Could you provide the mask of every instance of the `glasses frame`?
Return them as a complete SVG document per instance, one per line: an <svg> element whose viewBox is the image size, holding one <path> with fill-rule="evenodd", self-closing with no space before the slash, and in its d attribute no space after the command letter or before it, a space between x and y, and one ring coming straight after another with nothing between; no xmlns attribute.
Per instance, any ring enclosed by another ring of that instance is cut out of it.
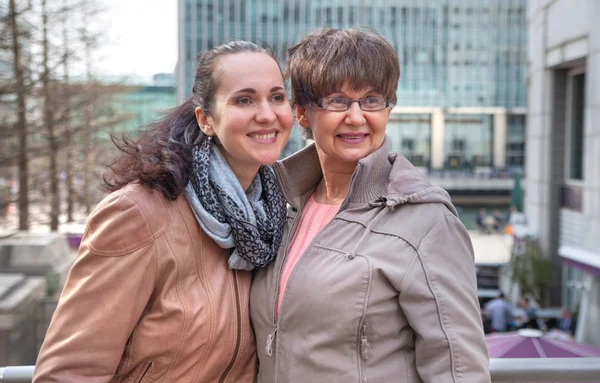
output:
<svg viewBox="0 0 600 383"><path fill-rule="evenodd" d="M375 109L367 110L362 108L362 102L370 98L372 98L375 96L370 96L372 97L367 97L359 99L351 99L347 97L329 97L317 98L313 99L313 102L319 109L334 112L344 112L350 109L352 103L356 102L359 104L359 108L363 111L368 112L374 112L384 110L388 108L395 106L388 98L383 98L385 102L385 106L379 109ZM323 100L330 99L334 99L339 98L348 100L346 109L340 110L324 108L323 106Z"/></svg>

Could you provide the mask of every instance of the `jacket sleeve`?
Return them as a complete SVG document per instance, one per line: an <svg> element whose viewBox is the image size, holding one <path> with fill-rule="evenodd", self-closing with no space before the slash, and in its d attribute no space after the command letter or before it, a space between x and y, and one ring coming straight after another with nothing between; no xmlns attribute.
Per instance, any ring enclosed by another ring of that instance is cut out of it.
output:
<svg viewBox="0 0 600 383"><path fill-rule="evenodd" d="M105 383L112 379L123 357L125 347L152 294L156 273L156 264L152 230L140 208L131 198L121 194L112 194L103 201L90 216L78 255L70 271L38 357L33 379L34 383L60 382L65 383Z"/></svg>
<svg viewBox="0 0 600 383"><path fill-rule="evenodd" d="M417 254L399 287L399 303L416 336L415 345L417 370L424 383L446 382L483 383L490 382L488 353L486 345L478 301L474 263L474 254L468 233L458 218L449 215L434 225L417 248Z"/></svg>

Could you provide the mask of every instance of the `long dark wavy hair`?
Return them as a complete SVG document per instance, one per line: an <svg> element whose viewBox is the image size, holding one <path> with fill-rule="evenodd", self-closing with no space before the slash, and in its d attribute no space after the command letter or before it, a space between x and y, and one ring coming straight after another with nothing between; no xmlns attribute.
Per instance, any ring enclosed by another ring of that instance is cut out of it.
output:
<svg viewBox="0 0 600 383"><path fill-rule="evenodd" d="M113 141L121 153L117 159L108 166L103 178L105 189L110 192L118 190L130 183L136 182L161 192L167 199L174 200L183 192L191 176L192 149L205 138L198 125L195 114L195 107L201 107L206 115L210 115L214 106L214 95L219 86L219 60L220 56L249 52L265 53L276 60L271 50L247 41L232 41L218 46L202 54L196 69L191 98L180 105L166 112L161 119L143 128L141 135L136 139L129 138L124 135L120 138L112 137Z"/></svg>

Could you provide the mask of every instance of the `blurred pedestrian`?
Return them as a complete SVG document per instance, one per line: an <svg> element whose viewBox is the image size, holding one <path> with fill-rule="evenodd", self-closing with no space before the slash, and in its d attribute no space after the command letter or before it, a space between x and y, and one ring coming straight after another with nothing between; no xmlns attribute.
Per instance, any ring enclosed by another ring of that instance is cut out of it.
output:
<svg viewBox="0 0 600 383"><path fill-rule="evenodd" d="M484 222L486 218L487 214L486 209L482 208L480 208L475 218L476 227L480 233L485 233L486 231L486 227Z"/></svg>
<svg viewBox="0 0 600 383"><path fill-rule="evenodd" d="M478 301L472 245L468 234L458 217L446 191L430 184L423 174L404 157L390 152L390 143L384 134L395 101L400 69L397 56L390 44L376 32L362 29L329 29L323 28L307 36L289 49L286 71L291 80L292 98L298 122L307 137L314 139L314 143L274 166L289 204L285 241L275 262L255 273L251 295L251 314L257 341L260 366L257 382L390 382L396 380L419 382L452 382L459 378L465 382L490 382L489 365Z"/></svg>
<svg viewBox="0 0 600 383"><path fill-rule="evenodd" d="M574 337L576 325L576 319L573 315L571 311L568 307L564 307L561 311L561 317L558 324L558 329Z"/></svg>
<svg viewBox="0 0 600 383"><path fill-rule="evenodd" d="M112 193L99 204L89 218L78 256L70 272L36 364L33 382L91 383L96 382L253 382L256 374L256 350L248 312L251 270L269 264L279 248L285 216L285 202L270 166L278 158L289 136L294 121L280 68L270 52L250 42L237 41L215 47L200 57L191 98L148 127L138 140L115 141L122 153L104 179Z"/></svg>
<svg viewBox="0 0 600 383"><path fill-rule="evenodd" d="M491 323L491 327L494 332L503 332L507 331L508 325L512 317L512 307L505 297L504 293L500 293L497 297L488 302L485 307L487 315L490 319Z"/></svg>
<svg viewBox="0 0 600 383"><path fill-rule="evenodd" d="M505 218L503 214L501 213L499 209L494 209L492 212L492 216L494 220L493 223L493 229L496 233L500 233L502 230L505 224Z"/></svg>
<svg viewBox="0 0 600 383"><path fill-rule="evenodd" d="M491 320L489 317L485 308L481 308L481 316L484 333L485 335L490 334L494 332L491 326Z"/></svg>
<svg viewBox="0 0 600 383"><path fill-rule="evenodd" d="M536 329L540 329L538 322L537 311L532 305L529 298L523 294L520 298L519 303L520 307L524 310L524 314L521 319L520 328L524 329L525 328Z"/></svg>

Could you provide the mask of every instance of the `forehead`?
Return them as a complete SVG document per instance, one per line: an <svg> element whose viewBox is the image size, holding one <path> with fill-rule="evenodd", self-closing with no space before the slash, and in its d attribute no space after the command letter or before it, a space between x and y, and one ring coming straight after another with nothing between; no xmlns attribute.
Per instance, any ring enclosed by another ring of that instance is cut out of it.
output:
<svg viewBox="0 0 600 383"><path fill-rule="evenodd" d="M245 53L230 54L219 58L217 66L216 77L218 85L218 92L229 92L244 88L265 89L270 89L274 86L279 86L283 87L284 81L279 67L275 60L266 53L254 52L243 52Z"/></svg>
<svg viewBox="0 0 600 383"><path fill-rule="evenodd" d="M368 94L374 94L372 93L379 94L372 86L368 85L363 86L358 88L344 82L344 84L338 87L334 87L332 91L328 92L328 94L344 94L352 96L362 96Z"/></svg>
<svg viewBox="0 0 600 383"><path fill-rule="evenodd" d="M376 85L367 79L361 79L361 81L352 81L352 79L346 79L342 81L326 81L313 87L312 91L315 96L320 97L324 97L332 94L341 93L357 95L355 94L375 93L379 94L384 91L380 89L377 89Z"/></svg>

